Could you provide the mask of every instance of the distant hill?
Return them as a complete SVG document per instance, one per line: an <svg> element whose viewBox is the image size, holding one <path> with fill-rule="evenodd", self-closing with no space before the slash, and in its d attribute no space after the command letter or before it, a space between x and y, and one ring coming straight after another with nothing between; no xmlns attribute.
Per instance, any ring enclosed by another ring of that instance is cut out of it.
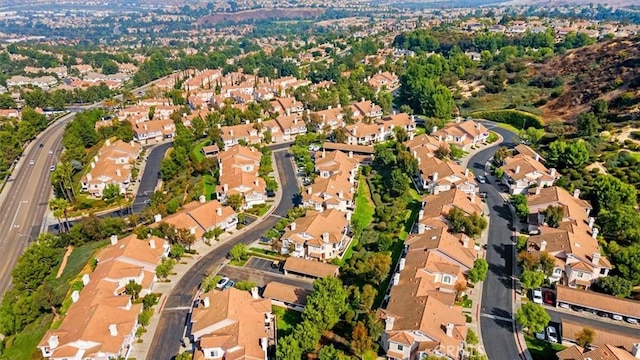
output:
<svg viewBox="0 0 640 360"><path fill-rule="evenodd" d="M579 5L600 4L608 6L617 7L626 7L632 5L638 5L638 0L511 0L503 4L506 5L520 5L551 6L574 5Z"/></svg>
<svg viewBox="0 0 640 360"><path fill-rule="evenodd" d="M278 19L291 19L314 18L323 14L326 9L320 8L263 8L261 9L249 10L230 13L217 13L199 18L196 23L198 25L211 24L213 25L224 22L241 22L249 20Z"/></svg>
<svg viewBox="0 0 640 360"><path fill-rule="evenodd" d="M640 37L616 39L569 51L563 55L557 56L542 64L533 65L533 75L548 79L560 77L564 80L564 92L558 97L550 100L542 107L544 119L559 119L573 121L579 113L588 110L592 101L601 97L611 102L612 110L618 112L622 115L631 111L629 107L629 101L620 101L623 94L628 98L632 93L637 100L640 96Z"/></svg>

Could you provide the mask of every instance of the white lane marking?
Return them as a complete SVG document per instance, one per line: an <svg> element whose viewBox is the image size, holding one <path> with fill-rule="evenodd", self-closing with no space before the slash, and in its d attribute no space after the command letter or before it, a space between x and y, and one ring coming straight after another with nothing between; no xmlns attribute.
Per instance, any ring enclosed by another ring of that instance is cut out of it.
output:
<svg viewBox="0 0 640 360"><path fill-rule="evenodd" d="M16 218L19 212L19 210L22 204L27 203L29 202L25 200L23 200L18 206L14 215L14 216L11 227L12 228L21 226L18 224L17 226L15 223Z"/></svg>

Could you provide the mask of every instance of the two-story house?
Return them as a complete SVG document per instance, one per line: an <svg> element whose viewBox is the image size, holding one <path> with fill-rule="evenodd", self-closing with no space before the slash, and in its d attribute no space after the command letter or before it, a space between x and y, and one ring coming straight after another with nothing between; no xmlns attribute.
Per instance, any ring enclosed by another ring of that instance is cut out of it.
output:
<svg viewBox="0 0 640 360"><path fill-rule="evenodd" d="M416 127L413 117L405 113L401 113L387 116L381 119L379 118L370 123L363 122L359 122L345 127L347 139L346 142L350 145L369 145L388 140L395 137L394 129L401 128L406 131L411 139L415 133Z"/></svg>
<svg viewBox="0 0 640 360"><path fill-rule="evenodd" d="M190 329L192 338L196 345L193 360L254 359L268 360L267 349L275 342L275 318L271 311L271 300L259 298L256 287L250 293L232 287L221 291L215 289L201 295L197 305L193 310Z"/></svg>
<svg viewBox="0 0 640 360"><path fill-rule="evenodd" d="M314 112L310 113L310 121L316 131L321 132L329 132L345 125L343 112L340 106L334 108L330 106L328 109Z"/></svg>
<svg viewBox="0 0 640 360"><path fill-rule="evenodd" d="M548 187L554 185L555 181L562 176L553 168L549 169L536 159L524 154L518 154L514 156L508 157L504 160L504 165L500 167L503 173L501 181L508 186L510 194L526 194L530 188L541 187Z"/></svg>
<svg viewBox="0 0 640 360"><path fill-rule="evenodd" d="M236 145L218 154L219 172L218 184L216 188L217 199L223 202L227 201L230 195L239 194L243 196L243 208L250 208L255 205L264 204L267 198L265 180L259 177L259 169L262 153L253 147L247 147Z"/></svg>
<svg viewBox="0 0 640 360"><path fill-rule="evenodd" d="M131 175L131 170L141 150L141 146L135 142L126 143L119 140L112 143L106 139L105 145L92 160L89 171L81 178L81 189L95 197L102 197L103 190L110 184L117 185L121 194L125 194L132 180Z"/></svg>
<svg viewBox="0 0 640 360"><path fill-rule="evenodd" d="M451 161L443 161L434 156L429 156L424 158L420 158L415 150L414 155L418 160L418 172L416 179L419 186L424 190L431 194L437 194L443 191L447 191L455 188L469 194L475 193L479 190L473 176L468 169L461 166Z"/></svg>
<svg viewBox="0 0 640 360"><path fill-rule="evenodd" d="M302 206L311 208L320 212L326 209L335 209L344 212L352 211L355 207L354 200L354 195L356 191L356 183L355 178L359 164L357 160L353 158L353 153L346 154L340 151L327 152L324 150L316 153L316 171L319 175L313 183L307 186L302 195Z"/></svg>
<svg viewBox="0 0 640 360"><path fill-rule="evenodd" d="M284 115L288 116L297 114L298 115L302 114L304 110L304 105L299 101L292 97L279 97L271 101L271 112L279 114L280 116Z"/></svg>
<svg viewBox="0 0 640 360"><path fill-rule="evenodd" d="M334 209L330 209L322 212L318 212L311 210L307 211L305 216L297 219L291 223L281 238L282 244L281 253L296 257L311 258L322 260L329 260L338 257L348 246L351 240L350 233L350 219L349 215Z"/></svg>
<svg viewBox="0 0 640 360"><path fill-rule="evenodd" d="M287 141L292 140L298 135L307 133L307 126L304 120L297 114L292 114L294 115L278 116L275 120L279 127L282 134L283 141Z"/></svg>
<svg viewBox="0 0 640 360"><path fill-rule="evenodd" d="M432 130L431 135L437 137L441 140L467 151L479 145L485 141L489 135L488 129L483 125L473 120L462 120L458 120L447 124L441 129L434 127Z"/></svg>
<svg viewBox="0 0 640 360"><path fill-rule="evenodd" d="M227 231L235 229L238 223L237 215L233 209L229 206L223 206L218 200L206 201L205 196L200 196L199 201L194 201L187 204L183 205L181 210L163 219L159 214L155 216L156 222L150 226L155 227L162 222L175 226L176 229L188 229L197 239L201 239L204 233L210 230L217 228Z"/></svg>
<svg viewBox="0 0 640 360"><path fill-rule="evenodd" d="M221 128L220 135L226 148L230 148L243 142L247 144L260 144L262 140L261 125L260 123L251 123L247 121L245 123L231 126L222 126Z"/></svg>
<svg viewBox="0 0 640 360"><path fill-rule="evenodd" d="M141 144L147 144L153 141L161 141L165 139L173 138L175 135L175 123L169 119L156 119L158 120L153 120L131 123L134 131L134 139Z"/></svg>
<svg viewBox="0 0 640 360"><path fill-rule="evenodd" d="M454 187L454 189L436 194L423 197L422 202L422 206L418 213L417 228L418 234L435 227L439 227L442 223L446 224L446 217L452 208L457 208L467 215L478 214L482 216L483 212L479 197L474 193L469 194ZM434 221L440 222L434 225Z"/></svg>
<svg viewBox="0 0 640 360"><path fill-rule="evenodd" d="M370 101L363 98L360 102L357 102L351 105L350 105L354 119L361 120L365 118L369 118L373 119L382 117L383 113L382 108Z"/></svg>

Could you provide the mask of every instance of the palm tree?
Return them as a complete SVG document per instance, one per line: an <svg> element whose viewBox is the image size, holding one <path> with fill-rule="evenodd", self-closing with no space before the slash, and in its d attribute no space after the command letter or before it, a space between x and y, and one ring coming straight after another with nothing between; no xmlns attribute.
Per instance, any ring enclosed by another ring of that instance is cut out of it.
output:
<svg viewBox="0 0 640 360"><path fill-rule="evenodd" d="M70 203L66 200L61 198L54 198L49 201L49 208L53 213L54 217L58 220L61 231L68 231L67 226L68 228L67 209ZM63 216L65 219L65 226L63 226L62 220Z"/></svg>

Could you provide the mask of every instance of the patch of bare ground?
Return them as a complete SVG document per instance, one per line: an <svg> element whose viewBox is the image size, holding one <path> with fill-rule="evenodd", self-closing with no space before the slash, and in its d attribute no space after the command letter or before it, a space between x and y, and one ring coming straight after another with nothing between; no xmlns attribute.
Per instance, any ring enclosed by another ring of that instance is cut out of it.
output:
<svg viewBox="0 0 640 360"><path fill-rule="evenodd" d="M480 81L475 81L471 82L460 80L455 84L460 88L460 93L463 98L465 99L470 98L473 94L473 93L478 91L484 88L484 85L481 84Z"/></svg>

